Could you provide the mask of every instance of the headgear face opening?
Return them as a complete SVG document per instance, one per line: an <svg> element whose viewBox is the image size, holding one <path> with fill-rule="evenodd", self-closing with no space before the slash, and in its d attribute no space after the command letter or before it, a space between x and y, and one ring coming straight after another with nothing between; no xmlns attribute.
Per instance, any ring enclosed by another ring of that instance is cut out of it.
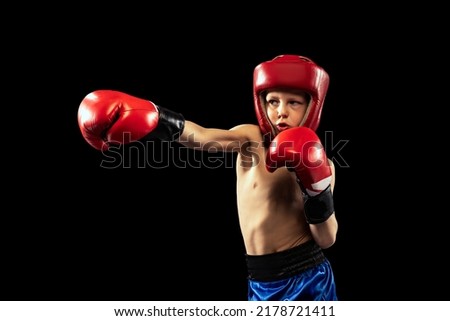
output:
<svg viewBox="0 0 450 321"><path fill-rule="evenodd" d="M317 65L310 59L306 57L295 55L280 55L269 61L264 62L260 64L254 69L253 82L253 92L255 108L257 119L264 138L266 142L270 142L277 134L277 130L268 119L264 102L265 98L261 96L261 93L269 89L278 88L289 88L302 90L310 95L310 102L301 126L307 127L316 131L319 125L323 105L329 84L329 76L324 69Z"/></svg>

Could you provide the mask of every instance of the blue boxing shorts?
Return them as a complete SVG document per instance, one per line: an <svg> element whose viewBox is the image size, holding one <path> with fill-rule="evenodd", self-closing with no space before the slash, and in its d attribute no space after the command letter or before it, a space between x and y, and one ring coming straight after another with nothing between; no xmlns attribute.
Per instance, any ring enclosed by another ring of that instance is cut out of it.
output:
<svg viewBox="0 0 450 321"><path fill-rule="evenodd" d="M337 301L337 299L334 276L330 263L313 239L305 243L288 250L271 254L261 255L246 255L247 266L248 270L248 301Z"/></svg>

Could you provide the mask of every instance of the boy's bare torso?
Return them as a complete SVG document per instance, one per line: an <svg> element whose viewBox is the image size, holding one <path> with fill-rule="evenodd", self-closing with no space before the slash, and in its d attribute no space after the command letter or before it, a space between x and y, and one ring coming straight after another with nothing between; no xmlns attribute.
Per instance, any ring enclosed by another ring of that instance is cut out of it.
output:
<svg viewBox="0 0 450 321"><path fill-rule="evenodd" d="M273 173L269 173L265 166L266 149L262 143L263 138L256 126L248 125L251 138L249 145L243 147L238 156L236 165L237 177L237 197L240 226L246 249L248 255L262 255L282 251L303 243L312 238L310 231L303 214L303 205L302 194L294 173L284 168L279 168Z"/></svg>

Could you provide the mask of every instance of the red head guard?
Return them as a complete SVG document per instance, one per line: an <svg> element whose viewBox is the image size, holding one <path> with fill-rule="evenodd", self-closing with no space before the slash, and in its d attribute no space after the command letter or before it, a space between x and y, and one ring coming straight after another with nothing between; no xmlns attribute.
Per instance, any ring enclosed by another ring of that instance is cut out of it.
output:
<svg viewBox="0 0 450 321"><path fill-rule="evenodd" d="M260 128L265 139L270 141L277 133L276 129L272 126L267 116L264 104L265 97L261 97L261 93L267 89L278 88L291 88L303 90L310 95L310 101L308 109L303 120L302 126L307 127L315 131L319 125L324 100L328 89L329 81L329 77L325 70L318 66L313 61L306 57L295 55L280 55L269 61L264 62L258 65L254 70L253 85L253 91L256 114Z"/></svg>

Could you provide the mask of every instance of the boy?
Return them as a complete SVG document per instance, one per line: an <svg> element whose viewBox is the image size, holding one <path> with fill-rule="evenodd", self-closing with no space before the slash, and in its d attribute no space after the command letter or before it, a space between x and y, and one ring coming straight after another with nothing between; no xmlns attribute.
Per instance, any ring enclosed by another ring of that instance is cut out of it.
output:
<svg viewBox="0 0 450 321"><path fill-rule="evenodd" d="M329 82L328 74L309 58L293 55L280 55L255 67L253 84L254 104L258 124L242 124L228 130L204 127L186 119L182 115L156 105L150 101L112 90L97 90L86 96L80 104L78 120L83 137L94 147L100 150L107 150L110 146L132 142L159 139L166 141L176 141L190 148L205 150L213 147L217 150L238 153L236 166L238 215L246 252L248 272L248 300L337 300L333 271L322 250L334 245L338 226L333 207L334 169L333 163L327 158L323 147L315 131L319 124L321 113Z"/></svg>

